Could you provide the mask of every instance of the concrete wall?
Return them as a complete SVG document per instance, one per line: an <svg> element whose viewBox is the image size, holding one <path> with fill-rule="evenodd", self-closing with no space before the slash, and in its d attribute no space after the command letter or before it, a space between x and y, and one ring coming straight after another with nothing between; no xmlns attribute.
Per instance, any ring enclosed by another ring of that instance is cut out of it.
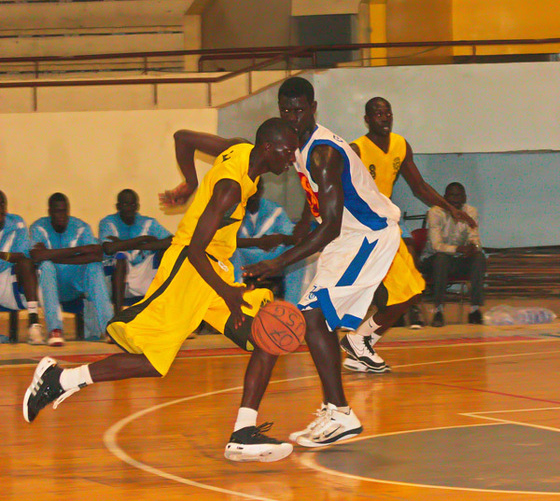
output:
<svg viewBox="0 0 560 501"><path fill-rule="evenodd" d="M166 216L159 210L157 194L163 190L173 188L182 181L174 156L173 132L181 128L190 128L215 133L217 125L217 111L213 109L172 110L112 112L0 114L0 188L8 195L9 211L22 215L28 224L47 213L47 197L55 191L65 192L70 200L72 214L85 220L93 226L96 234L99 220L104 216L115 211L116 194L122 189L131 188L139 193L142 213L158 218L171 231L175 231L181 215ZM201 157L200 176L211 166L211 159Z"/></svg>
<svg viewBox="0 0 560 501"><path fill-rule="evenodd" d="M378 94L391 100L395 117L394 131L406 137L414 150L419 168L436 189L442 191L449 182L456 180L465 183L471 201L480 209L482 239L486 246L557 245L560 232L560 220L555 201L560 197L560 178L558 171L560 144L560 125L557 120L560 112L560 100L556 91L560 86L560 66L554 63L366 68L362 69L334 69L306 76L314 83L318 104L318 121L350 141L366 132L363 118L365 101ZM250 137L255 125L270 116L277 116L277 85L264 92L220 110L219 132L227 136L241 135ZM288 178L271 180L270 194L285 205L291 217L297 217L302 198L301 190L293 173ZM428 209L413 197L409 188L400 181L393 196L402 210L414 214L423 213Z"/></svg>

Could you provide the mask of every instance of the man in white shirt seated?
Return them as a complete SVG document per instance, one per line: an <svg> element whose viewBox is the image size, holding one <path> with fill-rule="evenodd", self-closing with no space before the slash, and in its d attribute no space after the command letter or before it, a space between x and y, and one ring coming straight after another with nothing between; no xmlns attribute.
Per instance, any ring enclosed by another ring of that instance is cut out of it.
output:
<svg viewBox="0 0 560 501"><path fill-rule="evenodd" d="M483 303L483 289L486 266L486 260L481 248L481 242L478 227L478 210L466 203L467 199L464 186L457 182L452 182L446 188L444 198L453 206L465 212L477 222L477 226L472 228L463 222L454 220L448 212L437 206L432 207L428 212L428 240L421 258L421 269L432 279L434 290L434 301L435 311L431 326L440 327L444 325L443 309L445 293L449 276L469 276L471 284L471 308L468 318L469 323L476 324L483 324L480 307Z"/></svg>

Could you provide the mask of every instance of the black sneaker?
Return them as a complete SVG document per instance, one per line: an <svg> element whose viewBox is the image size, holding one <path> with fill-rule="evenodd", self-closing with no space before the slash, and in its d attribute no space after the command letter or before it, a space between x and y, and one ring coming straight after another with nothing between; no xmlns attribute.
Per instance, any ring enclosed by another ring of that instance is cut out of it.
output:
<svg viewBox="0 0 560 501"><path fill-rule="evenodd" d="M483 318L480 309L478 309L468 314L468 323L471 324L477 324L482 325L483 323Z"/></svg>
<svg viewBox="0 0 560 501"><path fill-rule="evenodd" d="M370 343L372 341L370 336L365 337L357 334L346 334L340 341L341 348L346 352L349 358L359 362L367 368L367 370L357 370L350 361L348 366L345 361L344 367L359 372L368 372L381 373L390 372L391 369L373 348Z"/></svg>
<svg viewBox="0 0 560 501"><path fill-rule="evenodd" d="M444 320L443 313L440 311L436 311L432 320L431 326L436 327L442 327L444 324Z"/></svg>
<svg viewBox="0 0 560 501"><path fill-rule="evenodd" d="M409 323L410 329L421 329L424 327L424 323L422 319L421 318L420 309L416 306L412 306L409 311Z"/></svg>
<svg viewBox="0 0 560 501"><path fill-rule="evenodd" d="M35 419L38 414L45 406L54 401L53 409L55 408L64 400L69 396L81 388L75 388L65 391L60 384L60 375L62 371L55 360L49 357L45 357L39 363L34 373L32 381L25 394L23 402L23 415L25 420L30 423Z"/></svg>
<svg viewBox="0 0 560 501"><path fill-rule="evenodd" d="M227 445L224 454L226 459L239 462L257 461L264 462L273 462L284 458L291 454L293 447L291 444L281 442L264 434L271 428L272 423L264 423L259 426L249 426L233 432Z"/></svg>

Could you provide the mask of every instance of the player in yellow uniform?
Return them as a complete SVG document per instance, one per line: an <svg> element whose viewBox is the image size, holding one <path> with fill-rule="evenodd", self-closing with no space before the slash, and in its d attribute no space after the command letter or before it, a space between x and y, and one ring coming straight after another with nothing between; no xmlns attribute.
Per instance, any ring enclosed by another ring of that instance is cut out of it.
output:
<svg viewBox="0 0 560 501"><path fill-rule="evenodd" d="M24 398L23 417L29 422L33 421L41 409L54 400L54 408L70 395L88 384L139 377L162 377L166 375L183 342L203 320L227 336L244 349L252 352L245 376L246 384L235 428L225 453L227 458L237 461L276 461L290 454L294 447L263 435L270 425L256 426L257 411L277 358L252 345L249 337L251 322L261 305L272 300L272 293L265 289L246 289L243 285L235 284L233 266L229 260L236 247L237 233L243 219L247 200L256 192L260 175L269 172L279 175L293 164L298 143L296 131L286 122L275 117L263 123L257 131L255 146L191 131L178 131L175 135L177 158L182 171L189 174L192 190L198 183L194 167L195 149L218 156L213 167L203 179L170 247L165 253L155 278L143 300L112 318L107 328L108 334L125 352L73 369L61 369L53 358L46 357L40 362Z"/></svg>
<svg viewBox="0 0 560 501"><path fill-rule="evenodd" d="M473 227L477 225L467 214L451 205L424 180L414 161L412 149L404 137L392 132L393 120L392 108L388 101L380 97L375 97L366 102L364 119L369 132L354 141L351 146L369 170L381 193L390 198L398 175L401 173L415 195L429 206L437 205L449 212L457 221L464 221ZM376 302L386 316L391 314L391 306L407 302L414 307L425 287L425 281L416 267L405 242L402 238L392 265L376 295ZM381 313L378 317L374 316L364 322L355 333L346 335L341 341L341 345L348 355L343 366L353 371L382 373L391 370L376 352L373 361L368 367L357 359L362 349L372 353L373 347L385 330L381 328Z"/></svg>

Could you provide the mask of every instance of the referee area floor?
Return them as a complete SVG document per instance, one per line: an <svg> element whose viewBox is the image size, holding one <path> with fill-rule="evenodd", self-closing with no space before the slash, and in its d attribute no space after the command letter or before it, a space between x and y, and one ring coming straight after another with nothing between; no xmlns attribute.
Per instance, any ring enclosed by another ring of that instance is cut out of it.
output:
<svg viewBox="0 0 560 501"><path fill-rule="evenodd" d="M120 349L102 342L70 341L62 349L24 344L0 345L0 402L3 436L0 500L96 500L109 498L115 500L325 500L437 501L444 500L501 501L560 499L560 392L560 320L549 324L499 327L451 323L439 329L429 327L415 331L405 328L393 328L378 345L379 352L394 369L390 374L378 375L343 372L348 400L364 426L363 434L344 443L321 449L307 449L296 445L292 456L275 463L231 463L222 456L236 417L247 355L222 336L203 334L185 342L168 376L164 380L140 379L91 385L63 402L57 410L47 407L31 426L23 420L20 403L38 360L48 353L66 366L89 362ZM320 384L306 346L296 353L280 358L259 412L259 422L274 421L270 435L285 441L291 431L302 429L311 421L321 402ZM560 299L531 301L501 300L493 304L547 306L559 313ZM448 322L457 321L457 311L452 304L446 312ZM6 318L0 316L0 329L6 330Z"/></svg>

